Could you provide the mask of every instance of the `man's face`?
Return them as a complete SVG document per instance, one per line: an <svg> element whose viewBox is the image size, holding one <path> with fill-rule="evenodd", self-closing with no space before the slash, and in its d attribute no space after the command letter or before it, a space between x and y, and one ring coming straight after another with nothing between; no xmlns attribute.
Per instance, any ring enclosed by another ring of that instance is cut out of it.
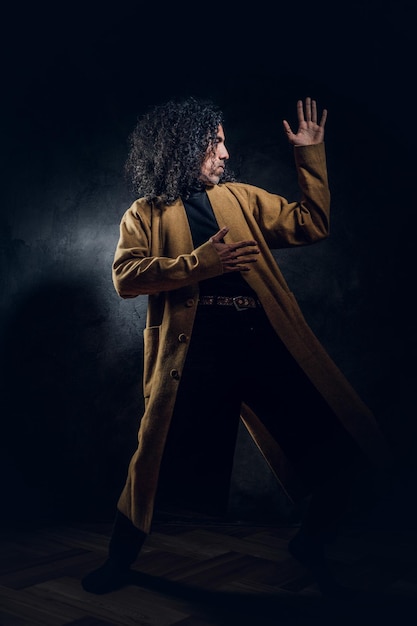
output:
<svg viewBox="0 0 417 626"><path fill-rule="evenodd" d="M209 185L214 185L218 184L224 170L225 162L229 157L228 151L225 146L225 138L222 125L219 125L214 145L210 144L207 150L206 156L201 168L200 180Z"/></svg>

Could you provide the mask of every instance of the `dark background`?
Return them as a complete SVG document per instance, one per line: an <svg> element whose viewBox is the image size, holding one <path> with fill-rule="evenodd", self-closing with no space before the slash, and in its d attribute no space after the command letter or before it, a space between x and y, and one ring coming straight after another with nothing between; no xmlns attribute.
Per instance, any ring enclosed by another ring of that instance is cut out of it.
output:
<svg viewBox="0 0 417 626"><path fill-rule="evenodd" d="M111 519L135 442L141 409L142 330L145 322L146 298L123 301L115 293L110 276L120 217L134 199L122 178L128 138L138 116L151 105L175 96L209 96L225 110L226 138L233 168L243 179L296 200L299 196L293 161L281 124L284 117L296 127L295 100L310 95L329 110L326 145L333 202L331 238L311 248L275 252L277 259L313 330L374 412L398 453L395 473L383 485L383 504L377 515L389 520L413 520L416 464L414 250L416 227L415 170L415 10L413 2L358 2L325 4L299 1L289 6L273 3L262 5L183 4L146 6L137 3L18 3L4 11L1 28L2 92L1 276L1 488L4 522ZM292 511L245 434L240 432L230 506L236 517L286 520Z"/></svg>

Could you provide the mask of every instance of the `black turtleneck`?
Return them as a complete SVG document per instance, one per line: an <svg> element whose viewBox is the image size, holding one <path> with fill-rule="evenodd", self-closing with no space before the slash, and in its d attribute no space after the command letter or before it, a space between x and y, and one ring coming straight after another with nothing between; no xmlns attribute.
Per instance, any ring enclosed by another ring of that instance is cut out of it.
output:
<svg viewBox="0 0 417 626"><path fill-rule="evenodd" d="M216 219L208 197L206 191L198 191L190 195L187 200L183 200L191 231L194 247L197 248L205 242L219 230L219 226ZM206 295L226 295L230 296L247 295L257 296L242 276L240 272L229 272L213 278L200 282L200 293Z"/></svg>

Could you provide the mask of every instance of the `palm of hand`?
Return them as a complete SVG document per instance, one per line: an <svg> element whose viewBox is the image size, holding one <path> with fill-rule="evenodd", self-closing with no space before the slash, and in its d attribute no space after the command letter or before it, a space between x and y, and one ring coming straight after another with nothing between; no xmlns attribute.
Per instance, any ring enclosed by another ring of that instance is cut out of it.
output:
<svg viewBox="0 0 417 626"><path fill-rule="evenodd" d="M311 145L323 142L324 134L324 128L318 124L313 122L301 122L296 134L290 133L288 137L289 141L294 145Z"/></svg>

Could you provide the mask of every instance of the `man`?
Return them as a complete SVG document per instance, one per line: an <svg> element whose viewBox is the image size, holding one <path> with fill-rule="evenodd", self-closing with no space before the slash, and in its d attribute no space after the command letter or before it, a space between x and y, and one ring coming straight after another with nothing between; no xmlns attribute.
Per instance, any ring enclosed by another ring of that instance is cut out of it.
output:
<svg viewBox="0 0 417 626"><path fill-rule="evenodd" d="M113 267L114 286L122 299L148 294L148 309L144 340L143 385L145 408L140 424L137 449L130 462L126 484L120 497L107 562L83 579L83 588L94 593L105 593L125 583L130 565L135 561L151 527L155 502L171 502L196 510L221 513L225 510L239 418L244 423L289 498L296 500L313 494L301 531L289 546L292 554L313 569L323 590L330 584L324 558L324 545L332 536L344 511L346 480L361 459L382 463L387 450L373 416L335 365L308 326L270 250L316 243L328 237L330 201L324 143L326 109L318 120L316 101L309 99L297 103L298 128L295 133L285 119L282 124L294 153L302 199L291 202L257 187L236 181L229 170L222 112L212 103L190 99L157 106L140 119L132 135L127 168L139 198L123 215Z"/></svg>

